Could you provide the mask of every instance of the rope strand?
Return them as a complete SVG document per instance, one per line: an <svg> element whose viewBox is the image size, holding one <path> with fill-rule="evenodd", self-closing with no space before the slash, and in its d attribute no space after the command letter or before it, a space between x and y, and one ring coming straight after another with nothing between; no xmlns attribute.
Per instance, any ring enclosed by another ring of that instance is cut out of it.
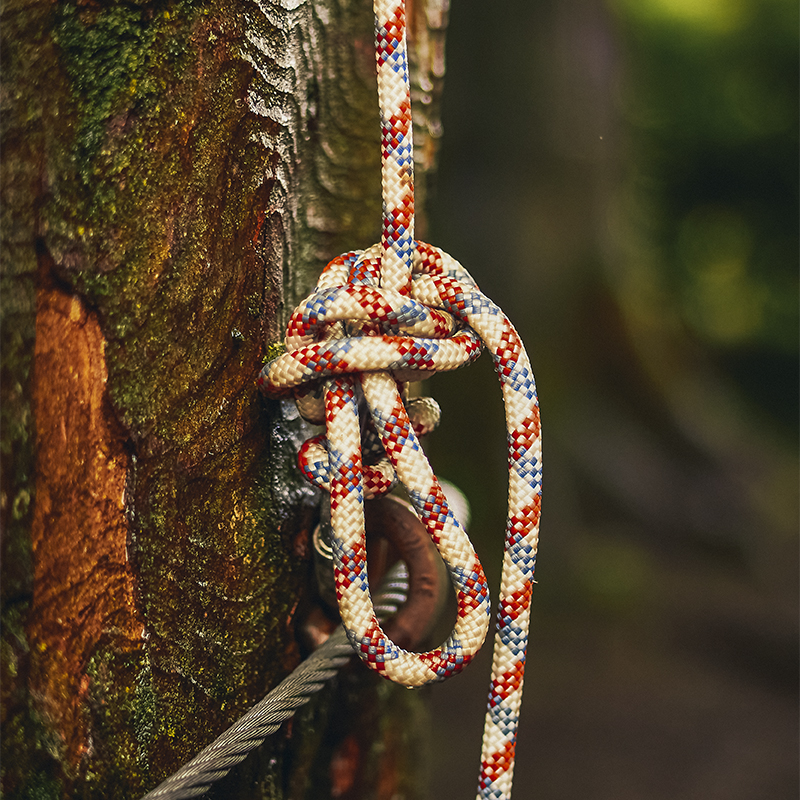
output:
<svg viewBox="0 0 800 800"><path fill-rule="evenodd" d="M447 678L468 664L483 643L490 621L489 593L481 564L468 538L451 511L416 437L414 411L405 408L405 382L465 365L478 356L483 345L490 351L502 388L506 410L509 474L508 512L500 600L477 800L510 800L517 729L523 681L541 502L541 443L538 401L530 363L519 335L500 309L480 292L465 268L441 250L414 239L413 148L404 3L400 0L375 0L376 59L381 122L383 217L381 244L335 258L323 271L315 292L293 314L287 329L286 354L266 365L258 379L261 390L270 397L294 393L301 413L309 421L326 424L326 433L301 450L301 468L314 482L330 491L336 588L342 619L353 647L366 664L388 678L411 687ZM363 504L365 495L376 496L391 489L396 481L401 482L447 566L458 600L458 617L451 635L437 648L425 653L406 652L385 635L371 605L366 567ZM377 463L364 464L356 392L360 385L384 453Z"/></svg>
<svg viewBox="0 0 800 800"><path fill-rule="evenodd" d="M383 217L382 221L380 286L407 294L411 276L411 260L414 247L414 185L413 132L407 50L405 3L395 0L374 0L375 28L375 53L381 126L381 134Z"/></svg>

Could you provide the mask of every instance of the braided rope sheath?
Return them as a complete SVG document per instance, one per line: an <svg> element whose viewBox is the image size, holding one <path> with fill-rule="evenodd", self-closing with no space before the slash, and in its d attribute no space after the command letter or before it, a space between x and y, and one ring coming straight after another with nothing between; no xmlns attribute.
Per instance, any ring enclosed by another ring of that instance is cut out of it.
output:
<svg viewBox="0 0 800 800"><path fill-rule="evenodd" d="M309 479L330 491L335 581L341 616L350 642L367 666L406 686L418 686L451 676L467 665L484 642L490 618L489 594L483 569L467 535L453 515L416 437L431 427L430 404L404 402L405 382L462 366L479 356L483 344L491 353L501 385L506 408L509 472L509 500L500 601L478 791L479 800L510 799L526 650L541 500L541 443L537 394L528 358L518 334L500 309L481 293L463 266L439 249L413 239L413 157L404 6L402 0L375 0L377 72L382 131L383 226L381 244L335 258L323 271L314 293L294 311L287 328L285 354L264 366L258 386L270 397L293 393L303 417L326 426L326 434L309 441L300 452L300 466ZM399 478L447 566L457 596L458 614L453 632L437 649L422 653L407 652L396 645L383 632L371 602L367 577L363 498L387 492ZM363 394L372 419L363 432L359 417L358 394ZM380 458L364 465L364 456L378 451Z"/></svg>

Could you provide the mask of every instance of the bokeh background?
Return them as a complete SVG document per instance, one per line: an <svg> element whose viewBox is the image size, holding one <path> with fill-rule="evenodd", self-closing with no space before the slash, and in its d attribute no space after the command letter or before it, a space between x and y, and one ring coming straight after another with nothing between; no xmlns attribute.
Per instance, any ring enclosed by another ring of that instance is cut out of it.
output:
<svg viewBox="0 0 800 800"><path fill-rule="evenodd" d="M515 800L794 800L798 795L798 7L793 0L510 0L500 4L455 0L451 3L439 171L429 198L427 239L458 258L519 328L534 363L542 407L545 455L544 509L515 788ZM493 587L499 583L506 487L502 400L487 355L467 371L435 377L427 386L445 410L442 426L427 445L438 473L459 485L473 502L473 535ZM431 798L471 797L474 793L491 647L464 675L431 690Z"/></svg>

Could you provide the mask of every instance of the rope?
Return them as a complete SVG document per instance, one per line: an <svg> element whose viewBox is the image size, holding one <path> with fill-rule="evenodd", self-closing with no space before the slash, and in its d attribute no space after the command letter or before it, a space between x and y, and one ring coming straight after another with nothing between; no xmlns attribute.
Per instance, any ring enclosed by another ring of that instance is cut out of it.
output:
<svg viewBox="0 0 800 800"><path fill-rule="evenodd" d="M193 759L145 796L143 800L181 800L200 796L206 793L212 784L226 775L232 767L242 762L250 752L259 746L317 692L322 688L354 654L344 629L340 627L307 660L303 662L273 690ZM375 606L382 618L390 616L405 602L408 592L408 576L402 564L391 571L383 582Z"/></svg>
<svg viewBox="0 0 800 800"><path fill-rule="evenodd" d="M335 582L340 611L350 644L369 667L406 686L418 686L447 678L467 665L486 639L490 616L489 593L484 572L468 536L455 517L417 439L430 426L421 403L407 403L407 382L468 364L486 347L492 356L505 401L509 471L509 500L500 599L477 799L506 800L510 799L532 593L541 499L541 446L538 401L529 360L518 334L500 309L482 293L462 265L436 247L414 240L413 146L404 1L375 0L376 56L381 124L383 214L381 244L338 256L325 267L313 294L294 311L286 329L286 354L265 365L258 379L261 390L269 396L295 395L301 415L327 430L300 449L300 466L309 479L330 492ZM437 649L422 653L406 652L385 635L371 602L366 567L363 501L390 490L399 479L445 562L457 596L458 614L453 632ZM362 395L371 414L362 431L358 402Z"/></svg>

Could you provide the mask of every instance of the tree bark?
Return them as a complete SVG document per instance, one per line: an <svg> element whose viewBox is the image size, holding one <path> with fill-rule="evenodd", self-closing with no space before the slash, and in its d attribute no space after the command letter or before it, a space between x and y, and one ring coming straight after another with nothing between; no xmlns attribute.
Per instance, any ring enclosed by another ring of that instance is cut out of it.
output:
<svg viewBox="0 0 800 800"><path fill-rule="evenodd" d="M301 658L295 627L314 602L309 538L319 500L293 466L302 425L288 405L260 401L254 383L263 360L280 338L287 311L310 289L322 265L337 253L376 242L380 226L379 128L374 72L371 4L362 0L102 3L7 0L3 8L3 244L2 264L3 788L7 797L138 797L190 758L281 679ZM377 682L355 667L215 791L222 797L418 797L409 763L419 758L409 740L410 694ZM418 188L435 155L446 4L429 0L411 6Z"/></svg>

